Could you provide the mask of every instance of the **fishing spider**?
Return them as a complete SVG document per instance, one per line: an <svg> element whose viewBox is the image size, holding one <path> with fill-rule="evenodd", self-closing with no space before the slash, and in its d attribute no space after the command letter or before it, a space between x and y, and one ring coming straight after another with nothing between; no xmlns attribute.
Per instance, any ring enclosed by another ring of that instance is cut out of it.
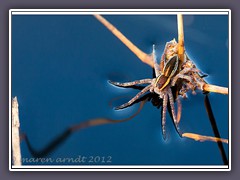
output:
<svg viewBox="0 0 240 180"><path fill-rule="evenodd" d="M171 87L176 86L180 83L180 87L177 93L183 97L186 97L186 92L190 90L194 91L198 87L202 90L202 85L204 81L198 76L198 72L200 72L189 58L188 59L185 53L185 59L183 63L179 60L177 52L178 52L178 44L174 39L171 41L166 43L165 49L160 62L160 65L157 64L157 59L155 53L155 47L153 44L152 58L154 62L154 70L156 78L150 79L143 79L124 83L109 81L111 84L122 87L125 87L142 84L149 84L134 97L131 100L124 104L115 108L117 110L122 109L133 104L142 95L148 91L158 94L159 98L163 99L162 112L162 128L163 138L165 139L166 135L166 131L165 127L166 121L166 115L168 102L169 100L173 120L178 133L181 136L180 130L178 125L179 121L176 116L174 104L174 99Z"/></svg>

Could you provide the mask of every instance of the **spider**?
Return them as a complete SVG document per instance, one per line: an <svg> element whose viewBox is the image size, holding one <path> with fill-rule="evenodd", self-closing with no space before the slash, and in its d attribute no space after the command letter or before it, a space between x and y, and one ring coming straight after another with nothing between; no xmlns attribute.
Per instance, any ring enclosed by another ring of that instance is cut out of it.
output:
<svg viewBox="0 0 240 180"><path fill-rule="evenodd" d="M154 62L154 70L156 78L150 79L143 79L130 82L121 83L119 82L114 82L109 80L109 84L110 83L116 86L123 87L127 87L135 85L144 84L149 84L143 89L134 97L126 103L119 106L115 108L117 110L125 108L133 104L136 100L140 98L140 96L149 91L152 93L156 93L163 100L162 111L162 130L163 138L166 139L166 130L165 126L166 122L166 116L168 101L169 101L172 116L175 127L179 135L181 136L180 130L178 125L179 121L176 116L174 104L174 97L171 88L176 85L180 84L180 88L178 94L186 98L186 93L190 90L194 91L197 87L202 88L202 83L204 82L198 75L199 69L197 69L193 62L185 55L185 59L183 63L179 60L177 52L178 50L178 44L174 38L172 41L166 43L165 49L160 62L160 65L158 64L155 52L155 45L153 45L152 58Z"/></svg>

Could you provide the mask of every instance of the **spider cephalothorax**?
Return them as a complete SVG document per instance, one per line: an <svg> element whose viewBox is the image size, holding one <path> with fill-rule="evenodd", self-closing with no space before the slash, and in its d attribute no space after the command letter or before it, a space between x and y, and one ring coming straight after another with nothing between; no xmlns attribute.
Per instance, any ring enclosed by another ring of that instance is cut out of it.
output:
<svg viewBox="0 0 240 180"><path fill-rule="evenodd" d="M166 44L160 63L160 66L157 61L155 54L155 47L153 44L153 50L152 55L154 63L154 70L156 78L150 79L144 79L131 82L122 83L109 81L111 84L122 87L126 87L135 85L140 84L149 84L134 97L126 103L114 109L122 109L134 103L140 96L148 91L158 94L159 98L163 99L162 112L162 130L164 139L165 139L166 133L165 127L166 121L166 116L168 100L171 108L171 112L174 123L177 130L180 135L178 123L179 121L176 116L174 104L174 99L171 88L176 85L181 84L178 95L185 96L187 91L192 90L200 86L196 75L199 71L195 66L189 59L185 59L183 62L179 60L177 52L178 45L174 38L173 40L167 43Z"/></svg>

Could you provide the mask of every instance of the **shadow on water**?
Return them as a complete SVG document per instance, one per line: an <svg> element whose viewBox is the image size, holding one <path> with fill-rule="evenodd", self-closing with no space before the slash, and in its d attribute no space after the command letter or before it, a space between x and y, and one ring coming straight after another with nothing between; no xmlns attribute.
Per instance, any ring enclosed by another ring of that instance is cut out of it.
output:
<svg viewBox="0 0 240 180"><path fill-rule="evenodd" d="M41 150L37 150L33 148L29 139L27 135L23 133L21 135L22 140L25 140L26 143L29 150L29 151L34 158L42 158L47 156L56 149L72 135L72 134L82 130L83 129L101 125L112 124L124 122L128 121L132 119L137 115L138 115L147 101L151 102L153 106L154 106L158 109L162 107L162 99L160 99L158 95L154 93L147 93L132 104L140 103L140 105L138 109L134 114L127 118L119 120L116 120L108 118L99 118L88 120L72 126L68 128L57 137L44 148ZM205 106L211 126L214 133L215 137L220 138L220 134L218 130L214 115L211 106L210 101L208 95L208 93L203 93L205 94L205 98L204 100ZM228 165L228 161L222 142L217 142L218 146L223 162L224 165ZM145 87L143 86L134 86L136 85L129 87L126 88L131 88L141 90ZM177 89L178 88L174 87L172 89L174 97L174 99L176 99L177 93ZM169 103L168 106L168 111L170 116L173 122L173 120L172 113L170 113L171 111ZM113 101L117 99L119 98L115 98ZM112 102L108 103L111 105ZM179 134L180 136L181 138L181 134Z"/></svg>
<svg viewBox="0 0 240 180"><path fill-rule="evenodd" d="M106 124L110 124L119 123L131 120L132 119L137 115L139 114L145 103L147 99L141 101L140 106L137 111L137 112L127 118L119 120L115 120L107 118L99 118L88 120L72 126L68 128L57 137L44 148L41 150L36 150L33 148L27 135L24 133L21 134L21 139L26 141L27 146L31 154L34 158L42 158L47 156L57 148L70 137L70 135L74 133L83 129L88 128L94 126L102 125Z"/></svg>

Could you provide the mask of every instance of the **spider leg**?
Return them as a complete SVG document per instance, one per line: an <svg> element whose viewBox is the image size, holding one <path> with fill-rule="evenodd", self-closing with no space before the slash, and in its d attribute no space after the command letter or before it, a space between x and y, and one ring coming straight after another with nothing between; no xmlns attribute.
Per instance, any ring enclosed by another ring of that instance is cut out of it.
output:
<svg viewBox="0 0 240 180"><path fill-rule="evenodd" d="M192 83L192 79L189 75L185 75L186 73L191 72L200 72L200 70L196 68L185 68L179 72L173 79L171 85L174 86L176 82L179 78L184 79Z"/></svg>
<svg viewBox="0 0 240 180"><path fill-rule="evenodd" d="M137 80L135 81L122 83L118 82L114 82L109 80L108 82L116 86L125 87L131 86L139 84L145 84L152 83L152 79L143 79L141 80Z"/></svg>
<svg viewBox="0 0 240 180"><path fill-rule="evenodd" d="M183 98L187 98L187 92L191 90L192 92L192 94L196 94L196 92L195 91L198 85L197 82L193 81L194 82L188 82L184 83L184 84L180 90L179 91L179 96L180 94Z"/></svg>
<svg viewBox="0 0 240 180"><path fill-rule="evenodd" d="M189 72L201 72L199 69L195 68L185 68L178 73L183 74L185 74Z"/></svg>
<svg viewBox="0 0 240 180"><path fill-rule="evenodd" d="M126 103L122 105L115 108L115 110L123 109L124 108L131 105L133 103L143 94L150 90L150 88L153 86L151 84L147 86L134 97L129 101Z"/></svg>
<svg viewBox="0 0 240 180"><path fill-rule="evenodd" d="M157 77L160 75L160 67L157 63L157 61L155 49L155 45L153 43L153 48L152 55L154 63L154 69L156 78Z"/></svg>
<svg viewBox="0 0 240 180"><path fill-rule="evenodd" d="M190 82L192 82L192 78L189 76L181 74L177 74L173 79L171 83L171 86L175 86L176 83L178 79L184 79Z"/></svg>
<svg viewBox="0 0 240 180"><path fill-rule="evenodd" d="M169 88L168 93L170 104L172 115L175 126L179 134L180 135L181 135L180 130L178 125L178 121L175 113L174 100L172 93L171 88Z"/></svg>
<svg viewBox="0 0 240 180"><path fill-rule="evenodd" d="M162 111L162 131L164 141L166 138L166 126L165 128L166 122L166 117L167 107L168 99L168 95L167 94L163 96L163 100Z"/></svg>
<svg viewBox="0 0 240 180"><path fill-rule="evenodd" d="M206 83L198 74L194 74L193 76L194 80L194 83L195 81L199 89L200 88L202 91L203 89L204 84L206 84Z"/></svg>

